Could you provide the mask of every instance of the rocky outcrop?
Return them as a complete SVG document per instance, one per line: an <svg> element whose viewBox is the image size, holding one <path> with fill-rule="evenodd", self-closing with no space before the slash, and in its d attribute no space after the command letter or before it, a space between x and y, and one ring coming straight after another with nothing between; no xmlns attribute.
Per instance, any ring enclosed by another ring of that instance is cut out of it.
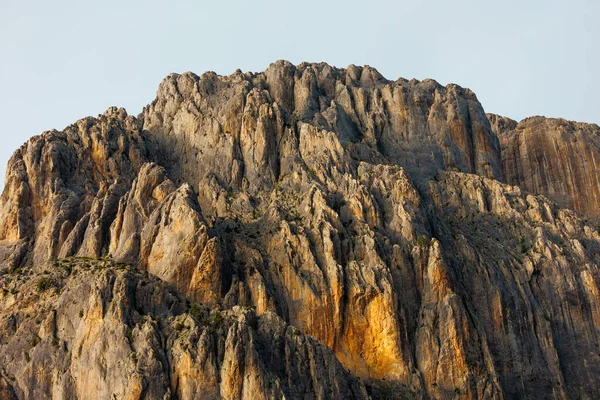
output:
<svg viewBox="0 0 600 400"><path fill-rule="evenodd" d="M84 398L86 393L129 398L440 398L491 399L514 398L594 398L600 396L600 344L597 327L600 322L600 235L574 212L527 192L545 192L501 183L515 175L492 129L504 137L520 130L513 120L485 115L474 94L453 84L443 87L432 81L388 81L370 67L333 68L327 65L278 62L262 73L169 75L160 85L156 98L136 119L115 108L59 132L49 132L23 146L9 163L7 187L0 201L0 285L5 289L0 300L0 353L6 354L0 374L0 392L20 398ZM33 365L49 365L34 375L19 344L39 329L30 319L34 303L52 310L63 328L37 336L66 342L68 351L43 349Z"/></svg>
<svg viewBox="0 0 600 400"><path fill-rule="evenodd" d="M5 289L0 295L0 369L2 398L108 399L112 398L183 399L338 398L359 399L368 398L365 388L341 366L329 349L312 338L306 337L271 312L257 317L253 310L240 307L221 311L192 303L156 279L106 259L67 258L58 260L42 268L4 277Z"/></svg>
<svg viewBox="0 0 600 400"><path fill-rule="evenodd" d="M514 130L518 125L517 121L513 120L509 118L494 114L487 113L486 115L490 123L493 132L499 135L504 132Z"/></svg>
<svg viewBox="0 0 600 400"><path fill-rule="evenodd" d="M123 109L112 108L97 118L85 118L61 132L52 131L33 138L18 150L9 161L4 191L0 200L0 242L3 248L12 248L9 265L16 267L24 263L38 264L61 254L101 255L107 245L105 237L115 213L119 198L130 184L146 158L146 146L138 128L136 119L127 115Z"/></svg>
<svg viewBox="0 0 600 400"><path fill-rule="evenodd" d="M214 175L219 182L228 187L240 187L252 191L270 186L297 164L299 122L334 133L340 142L350 148L352 153L364 160L399 164L419 175L433 175L438 169L450 168L497 178L502 176L500 147L481 106L473 92L454 85L442 86L433 80L417 81L398 80L394 82L386 80L374 68L351 66L347 69L337 69L324 64L302 64L296 67L287 62L280 61L273 64L263 73L254 74L237 72L229 77L206 73L199 77L193 73L172 74L161 83L156 98L142 113L143 126L165 152L163 158L171 174L197 188L198 182L206 176Z"/></svg>
<svg viewBox="0 0 600 400"><path fill-rule="evenodd" d="M181 291L194 300L206 303L213 303L221 297L222 285L221 269L222 265L221 249L217 238L209 238L207 228L191 189L187 183L176 190L174 184L167 176L163 168L153 164L144 164L141 169L129 192L121 198L118 211L111 227L111 243L109 251L117 260L136 262L139 268L146 270L165 281L173 284Z"/></svg>
<svg viewBox="0 0 600 400"><path fill-rule="evenodd" d="M516 187L510 187L480 177L444 173L437 182L431 182L435 207L443 213L444 227L440 227L439 240L453 243L446 254L452 254L451 281L454 279L472 325L470 344L480 341L481 360L499 382L504 396L510 398L535 398L541 395L558 398L597 397L599 388L589 381L599 368L597 325L598 297L598 263L600 252L598 232L579 219L574 212L559 208L543 198L526 194ZM469 362L466 355L467 366L470 371L486 367ZM584 366L573 361L587 359Z"/></svg>
<svg viewBox="0 0 600 400"><path fill-rule="evenodd" d="M505 124L496 124L495 128L500 138L506 182L520 187L533 193L542 194L564 207L573 209L586 216L597 219L600 214L600 190L599 169L597 161L600 157L600 128L596 125L542 117L530 117L518 123L513 121ZM493 116L491 120L508 120L505 118Z"/></svg>

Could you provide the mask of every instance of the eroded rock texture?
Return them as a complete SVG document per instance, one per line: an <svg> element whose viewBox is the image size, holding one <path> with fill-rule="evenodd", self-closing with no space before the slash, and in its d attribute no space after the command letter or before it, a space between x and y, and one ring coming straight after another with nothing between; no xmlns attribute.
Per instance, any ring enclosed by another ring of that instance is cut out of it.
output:
<svg viewBox="0 0 600 400"><path fill-rule="evenodd" d="M518 123L512 121L494 126L501 142L506 182L520 187L533 193L542 194L564 207L573 209L586 216L597 219L600 215L600 126L593 124L580 123L558 119L539 117L530 117ZM510 121L503 117L493 116L490 120Z"/></svg>
<svg viewBox="0 0 600 400"><path fill-rule="evenodd" d="M367 398L365 388L343 367L328 348L313 338L307 337L272 313L265 313L259 317L250 309L237 306L229 310L221 311L190 302L155 278L148 277L123 264L104 259L66 258L21 274L4 278L5 290L1 297L1 318L0 360L2 367L4 398L47 398L72 399L76 398L163 399L167 398L200 399L230 398L234 399L303 398Z"/></svg>
<svg viewBox="0 0 600 400"><path fill-rule="evenodd" d="M7 398L285 398L289 399L388 398L489 399L520 398L594 398L600 396L600 296L600 235L573 211L530 192L546 194L542 187L512 186L514 171L493 130L503 138L521 131L514 121L485 115L473 92L454 85L443 87L433 81L388 81L370 67L333 68L327 65L278 62L262 73L169 75L160 85L156 98L137 119L116 108L99 117L82 120L61 132L48 132L24 145L10 160L6 188L0 203L0 284L4 290L0 299L0 393Z"/></svg>

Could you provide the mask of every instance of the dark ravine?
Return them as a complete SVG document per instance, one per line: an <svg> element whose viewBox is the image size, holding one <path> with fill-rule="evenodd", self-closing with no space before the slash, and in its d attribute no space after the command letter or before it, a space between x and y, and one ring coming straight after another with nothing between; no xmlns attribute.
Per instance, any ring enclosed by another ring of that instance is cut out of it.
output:
<svg viewBox="0 0 600 400"><path fill-rule="evenodd" d="M590 399L600 397L600 237L597 227L599 186L595 161L600 146L598 126L536 117L519 122L485 113L473 92L454 85L442 86L432 80L388 81L371 67L335 68L325 64L294 65L280 60L261 73L170 75L160 84L156 99L136 118L114 107L96 118L86 118L60 131L45 132L24 144L10 160L0 206L0 398L263 399L417 398L428 399Z"/></svg>

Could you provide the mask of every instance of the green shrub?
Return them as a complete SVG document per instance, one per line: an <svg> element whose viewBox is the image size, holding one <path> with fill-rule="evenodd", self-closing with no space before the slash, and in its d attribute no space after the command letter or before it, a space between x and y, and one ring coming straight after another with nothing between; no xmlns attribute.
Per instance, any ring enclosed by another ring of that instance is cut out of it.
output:
<svg viewBox="0 0 600 400"><path fill-rule="evenodd" d="M417 245L424 248L428 247L429 243L429 239L424 235L422 235L417 238Z"/></svg>
<svg viewBox="0 0 600 400"><path fill-rule="evenodd" d="M550 316L548 314L544 314L544 318L549 322L550 322Z"/></svg>
<svg viewBox="0 0 600 400"><path fill-rule="evenodd" d="M519 241L521 252L522 253L526 253L527 251L527 247L525 243L525 238L520 236Z"/></svg>
<svg viewBox="0 0 600 400"><path fill-rule="evenodd" d="M9 270L9 274L18 275L20 275L22 272L23 271L21 267L16 267L18 268L11 267Z"/></svg>
<svg viewBox="0 0 600 400"><path fill-rule="evenodd" d="M220 325L223 323L224 319L224 318L220 312L216 312L213 317L213 324L216 325Z"/></svg>
<svg viewBox="0 0 600 400"><path fill-rule="evenodd" d="M48 277L44 277L40 278L37 284L37 287L38 291L42 292L47 290L51 288L53 285L53 284L52 280Z"/></svg>
<svg viewBox="0 0 600 400"><path fill-rule="evenodd" d="M33 338L31 342L32 347L38 346L36 345L39 344L41 340L41 339L36 333Z"/></svg>
<svg viewBox="0 0 600 400"><path fill-rule="evenodd" d="M198 319L199 319L202 313L201 309L200 308L197 303L192 303L191 305L190 314L194 317Z"/></svg>

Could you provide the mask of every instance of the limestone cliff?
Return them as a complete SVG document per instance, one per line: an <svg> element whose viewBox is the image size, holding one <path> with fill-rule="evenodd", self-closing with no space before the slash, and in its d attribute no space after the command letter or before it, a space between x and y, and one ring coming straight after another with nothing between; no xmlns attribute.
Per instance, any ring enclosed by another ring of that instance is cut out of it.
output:
<svg viewBox="0 0 600 400"><path fill-rule="evenodd" d="M580 123L558 119L539 117L530 117L518 123L498 124L494 128L500 138L506 182L518 186L533 193L542 194L564 207L573 209L584 215L597 219L600 215L600 167L598 163L600 159L600 127L595 124ZM507 119L502 117L492 116L491 120Z"/></svg>
<svg viewBox="0 0 600 400"><path fill-rule="evenodd" d="M600 396L600 268L600 235L573 210L575 203L554 202L529 192L546 194L544 187L512 186L515 168L504 145L505 131L520 131L515 121L486 115L473 93L455 85L442 86L433 81L388 81L370 67L333 68L327 65L277 62L261 73L169 75L160 85L156 99L136 118L116 109L32 139L15 153L8 166L6 188L0 200L0 394L7 398L279 398L296 399L381 398L492 399L515 398L594 398Z"/></svg>
<svg viewBox="0 0 600 400"><path fill-rule="evenodd" d="M363 386L341 366L330 350L313 338L307 337L272 313L265 313L258 317L250 307L236 307L223 311L190 302L155 278L108 259L64 258L25 272L5 276L3 292L0 296L1 329L0 351L1 379L5 388L1 398L76 398L163 399L167 398L212 399L222 398L251 399L294 397L365 398L367 394Z"/></svg>

